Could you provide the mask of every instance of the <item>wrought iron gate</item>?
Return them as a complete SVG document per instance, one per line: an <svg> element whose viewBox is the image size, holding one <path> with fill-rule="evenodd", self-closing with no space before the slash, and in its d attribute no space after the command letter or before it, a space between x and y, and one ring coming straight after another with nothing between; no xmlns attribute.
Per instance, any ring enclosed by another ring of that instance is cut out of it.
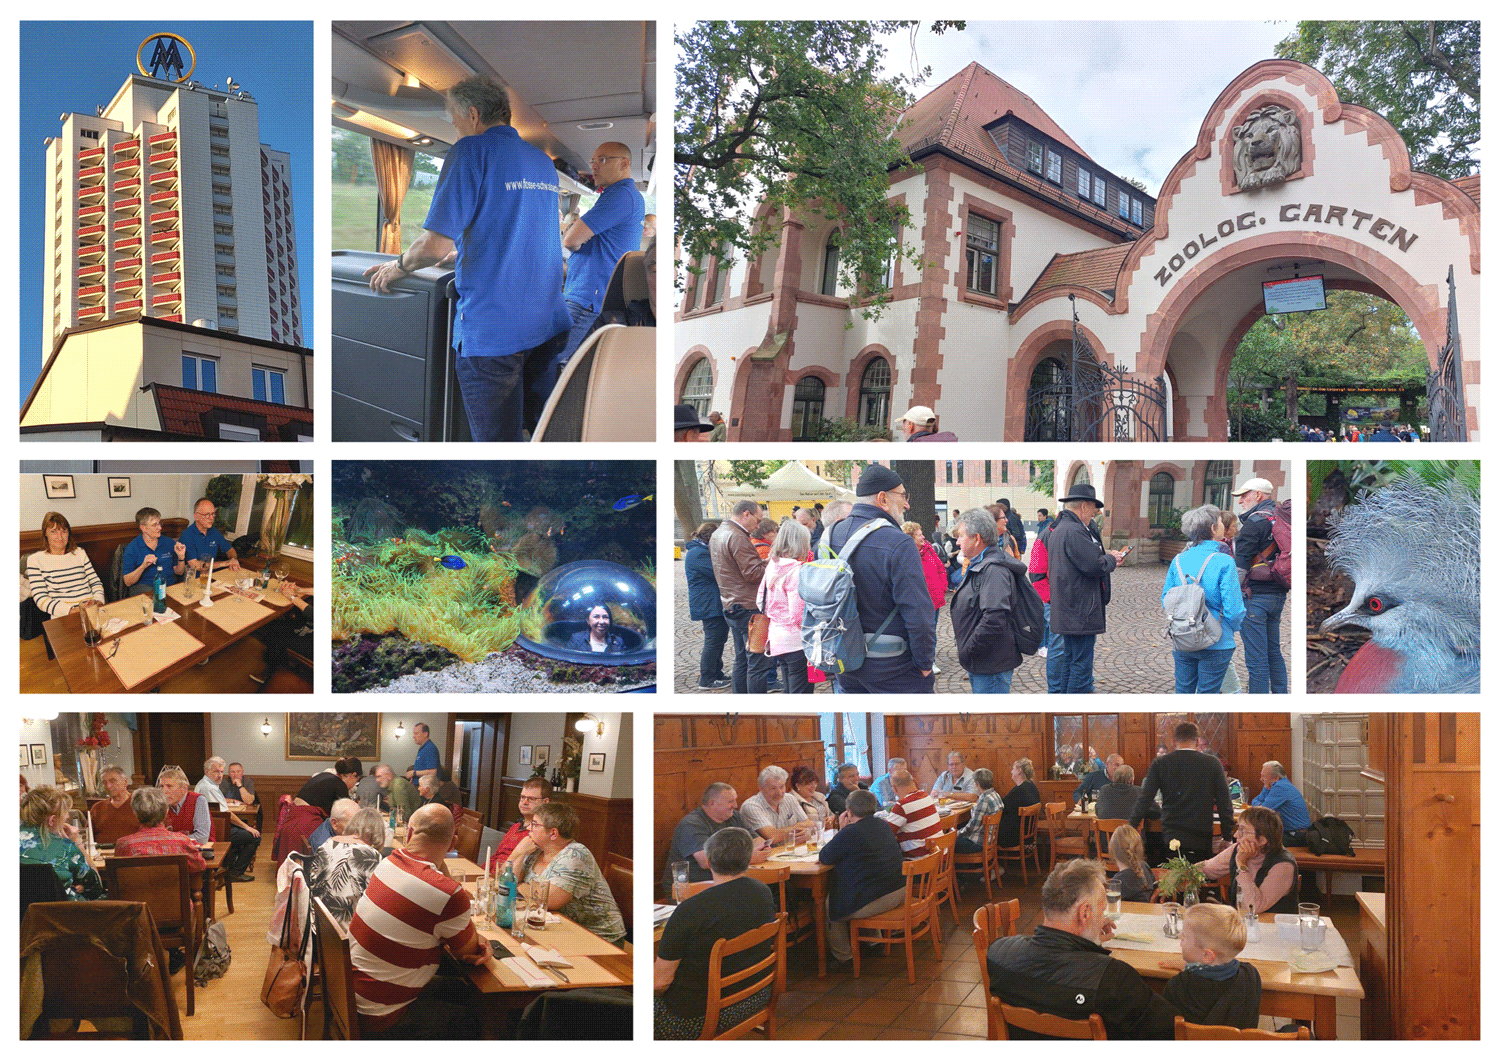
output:
<svg viewBox="0 0 1500 1061"><path fill-rule="evenodd" d="M1166 385L1160 374L1152 382L1131 377L1126 366L1104 366L1077 328L1078 318L1074 308L1071 352L1066 366L1055 368L1042 380L1028 389L1025 441L1137 442L1166 440Z"/></svg>
<svg viewBox="0 0 1500 1061"><path fill-rule="evenodd" d="M1453 267L1450 265L1448 280L1449 301L1446 343L1439 352L1437 369L1427 374L1427 390L1430 437L1432 441L1468 441L1467 415L1462 374L1462 350L1459 332Z"/></svg>

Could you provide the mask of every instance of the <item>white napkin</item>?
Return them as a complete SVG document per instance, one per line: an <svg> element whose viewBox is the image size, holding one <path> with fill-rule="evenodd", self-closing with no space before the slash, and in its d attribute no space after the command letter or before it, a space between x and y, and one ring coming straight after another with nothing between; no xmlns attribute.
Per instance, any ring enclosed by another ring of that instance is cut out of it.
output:
<svg viewBox="0 0 1500 1061"><path fill-rule="evenodd" d="M175 621L181 618L180 614L169 606L164 613L157 613L153 612L153 621L160 623L166 623Z"/></svg>
<svg viewBox="0 0 1500 1061"><path fill-rule="evenodd" d="M667 904L654 904L653 911L653 924L660 924L668 920L676 909L676 906Z"/></svg>
<svg viewBox="0 0 1500 1061"><path fill-rule="evenodd" d="M532 961L524 957L513 956L501 960L501 964L507 967L519 977L527 987L548 987L555 986L558 981L542 972Z"/></svg>
<svg viewBox="0 0 1500 1061"><path fill-rule="evenodd" d="M101 629L101 637L108 638L113 636L132 624L131 620L120 618L110 618L103 625Z"/></svg>
<svg viewBox="0 0 1500 1061"><path fill-rule="evenodd" d="M566 968L572 968L574 964L554 949L538 945L524 945L523 949L536 965Z"/></svg>

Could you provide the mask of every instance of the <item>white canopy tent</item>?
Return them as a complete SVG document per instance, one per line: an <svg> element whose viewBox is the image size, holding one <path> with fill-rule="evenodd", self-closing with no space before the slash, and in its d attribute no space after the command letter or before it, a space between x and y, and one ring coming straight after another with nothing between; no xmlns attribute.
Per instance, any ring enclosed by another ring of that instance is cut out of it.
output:
<svg viewBox="0 0 1500 1061"><path fill-rule="evenodd" d="M823 501L839 499L853 501L856 495L850 490L827 481L816 475L799 461L792 461L767 477L764 487L737 485L724 488L723 495L730 499L752 498L761 502L776 501L798 501L802 500Z"/></svg>

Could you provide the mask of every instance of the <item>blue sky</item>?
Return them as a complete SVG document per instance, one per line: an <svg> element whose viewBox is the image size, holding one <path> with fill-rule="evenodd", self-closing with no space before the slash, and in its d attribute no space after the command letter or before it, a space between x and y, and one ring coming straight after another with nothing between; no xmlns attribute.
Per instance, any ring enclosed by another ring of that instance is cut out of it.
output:
<svg viewBox="0 0 1500 1061"><path fill-rule="evenodd" d="M20 351L20 399L23 403L43 365L42 326L45 220L45 138L60 133L59 115L68 112L92 114L96 106L107 104L136 68L136 48L152 33L172 31L190 42L198 57L192 79L204 85L222 87L229 76L257 99L262 144L290 153L304 340L310 342L313 334L314 233L312 24L308 22L158 22L21 22L20 27Z"/></svg>

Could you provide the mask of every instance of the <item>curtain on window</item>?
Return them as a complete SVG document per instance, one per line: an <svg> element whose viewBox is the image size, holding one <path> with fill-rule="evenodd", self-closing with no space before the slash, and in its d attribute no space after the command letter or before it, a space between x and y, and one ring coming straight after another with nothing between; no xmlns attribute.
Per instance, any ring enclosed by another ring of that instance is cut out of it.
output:
<svg viewBox="0 0 1500 1061"><path fill-rule="evenodd" d="M386 220L381 228L378 250L383 253L398 254L402 252L401 223L402 204L409 188L414 161L414 151L372 138L371 145L382 212Z"/></svg>

